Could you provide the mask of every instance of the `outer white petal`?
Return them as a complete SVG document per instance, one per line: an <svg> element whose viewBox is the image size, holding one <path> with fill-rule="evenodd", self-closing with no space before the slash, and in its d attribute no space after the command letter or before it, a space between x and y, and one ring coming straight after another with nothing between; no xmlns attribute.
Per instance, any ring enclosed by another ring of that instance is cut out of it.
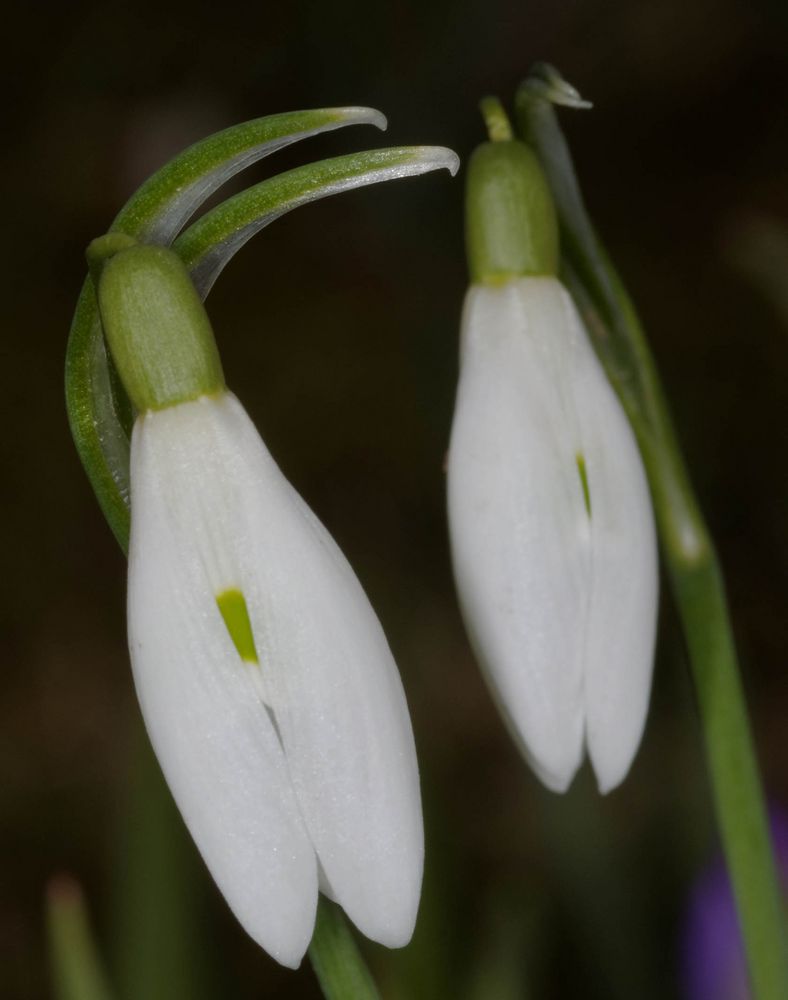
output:
<svg viewBox="0 0 788 1000"><path fill-rule="evenodd" d="M214 600L221 588L238 584L238 554L250 548L241 487L231 473L245 462L236 442L219 429L226 403L205 399L141 417L134 428L131 453L132 521L129 575L129 633L135 682L150 738L181 813L215 881L246 931L281 963L297 967L312 934L317 893L316 859L295 799L281 746L254 684L253 666L240 661Z"/></svg>
<svg viewBox="0 0 788 1000"><path fill-rule="evenodd" d="M260 661L299 804L331 893L366 936L389 946L403 946L412 934L419 899L423 862L423 838L417 764L409 716L398 672L378 621L351 568L333 541L282 475L239 403L229 398L225 413L226 433L235 437L244 455L249 487L244 493L253 542L244 581Z"/></svg>
<svg viewBox="0 0 788 1000"><path fill-rule="evenodd" d="M471 287L463 315L461 370L448 462L448 502L453 561L463 615L473 645L511 729L542 780L554 791L567 788L583 756L584 704L583 679L584 619L589 567L578 538L587 538L588 524L581 493L573 476L576 466L572 396L561 390L565 347L543 328L561 317L561 302L549 287L541 298L521 294L520 282L510 282L499 288Z"/></svg>
<svg viewBox="0 0 788 1000"><path fill-rule="evenodd" d="M640 458L625 415L594 353L568 294L554 279L525 278L498 289L472 289L465 310L462 369L449 463L449 505L455 568L465 617L481 660L485 662L502 705L545 784L559 790L567 787L582 755L583 730L602 791L618 784L628 769L642 733L649 696L657 602L656 547L650 501ZM586 509L577 458L584 460L590 494L591 516Z"/></svg>
<svg viewBox="0 0 788 1000"><path fill-rule="evenodd" d="M570 297L564 292L567 311L586 350L576 354L572 377L579 410L583 415L580 431L591 499L591 589L586 631L586 742L601 792L608 792L625 778L641 740L649 703L658 605L658 564L656 534L648 485L634 435L623 411L583 331Z"/></svg>

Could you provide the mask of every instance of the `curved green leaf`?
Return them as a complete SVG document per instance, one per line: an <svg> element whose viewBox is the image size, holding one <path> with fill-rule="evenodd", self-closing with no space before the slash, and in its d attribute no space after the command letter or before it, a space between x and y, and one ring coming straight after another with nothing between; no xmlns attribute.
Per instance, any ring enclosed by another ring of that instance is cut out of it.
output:
<svg viewBox="0 0 788 1000"><path fill-rule="evenodd" d="M292 209L330 195L383 181L419 175L432 170L444 168L455 174L459 164L456 154L442 147L400 147L355 153L299 167L266 180L229 199L198 220L177 239L173 246L189 268L198 291L205 297L223 268L237 251L254 235L271 222Z"/></svg>
<svg viewBox="0 0 788 1000"><path fill-rule="evenodd" d="M142 185L117 216L110 229L124 232L144 242L169 245L190 216L209 196L234 175L260 159L296 141L351 124L372 124L384 130L387 126L385 117L378 110L361 107L344 107L278 114L249 121L214 134L186 149L167 164Z"/></svg>

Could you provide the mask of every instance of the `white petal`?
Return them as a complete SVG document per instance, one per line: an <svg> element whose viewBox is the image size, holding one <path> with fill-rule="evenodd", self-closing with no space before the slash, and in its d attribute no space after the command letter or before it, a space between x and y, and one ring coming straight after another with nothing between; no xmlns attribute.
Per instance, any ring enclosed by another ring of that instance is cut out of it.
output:
<svg viewBox="0 0 788 1000"><path fill-rule="evenodd" d="M583 732L601 789L606 792L624 777L639 743L649 699L657 602L657 564L653 516L641 460L626 417L593 351L570 297L555 279L525 277L497 289L475 288L470 291L464 319L462 370L449 461L449 506L455 570L468 629L504 710L538 773L549 787L562 791L569 783L582 755ZM589 516L579 465L583 464L591 503Z"/></svg>
<svg viewBox="0 0 788 1000"><path fill-rule="evenodd" d="M231 399L227 403L226 426L244 451L249 487L244 496L253 538L244 585L261 665L302 813L333 896L365 935L389 946L404 945L412 934L419 898L423 861L423 838L417 766L410 722L400 679L380 625L351 568L331 538L282 475L239 403Z"/></svg>
<svg viewBox="0 0 788 1000"><path fill-rule="evenodd" d="M223 623L215 598L222 587L238 585L238 552L248 550L239 486L233 477L233 467L244 464L232 439L216 430L224 404L205 399L139 417L134 431L131 457L132 513L129 577L129 633L135 683L151 740L179 809L215 881L245 930L282 964L297 967L312 935L317 894L316 860L295 799L281 746L253 679L254 666L242 662Z"/></svg>
<svg viewBox="0 0 788 1000"><path fill-rule="evenodd" d="M463 615L472 642L506 719L537 773L551 789L565 790L582 760L584 717L582 624L587 596L587 515L574 477L575 463L574 417L571 397L560 390L565 346L546 325L561 319L561 300L551 283L542 296L522 295L519 281L497 288L471 287L463 316L461 372L448 462L448 498L453 562Z"/></svg>
<svg viewBox="0 0 788 1000"><path fill-rule="evenodd" d="M656 535L649 489L634 434L590 344L585 359L577 354L573 380L579 407L584 415L580 430L591 504L592 580L586 639L586 742L601 792L607 792L620 783L628 772L641 739L649 703L658 606L658 564ZM566 304L579 323L569 296Z"/></svg>

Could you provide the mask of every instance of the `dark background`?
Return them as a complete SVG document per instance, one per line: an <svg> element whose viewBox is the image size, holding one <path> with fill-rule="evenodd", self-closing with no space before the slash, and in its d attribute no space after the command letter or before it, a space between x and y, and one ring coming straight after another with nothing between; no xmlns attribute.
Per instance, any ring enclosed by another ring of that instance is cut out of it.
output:
<svg viewBox="0 0 788 1000"><path fill-rule="evenodd" d="M443 143L466 157L483 136L476 101L491 92L507 100L536 58L554 62L596 108L562 115L592 214L645 319L697 488L721 550L766 787L773 803L788 803L788 684L785 673L788 531L785 466L788 381L788 134L786 130L788 7L782 2L723 0L375 3L108 3L12 7L5 24L2 197L3 353L3 572L0 713L0 994L13 1000L49 996L44 933L44 890L52 875L69 871L83 883L102 950L122 997L318 997L308 964L296 975L282 970L243 937L160 799L142 791L134 700L125 644L123 557L98 511L69 439L62 394L62 366L69 321L84 273L83 251L146 176L184 146L220 128L264 113L340 104L371 104L390 116L388 134L357 127L302 143L243 174L243 184L310 159L385 144ZM345 550L380 614L403 673L422 767L427 830L427 879L416 939L403 954L364 946L387 998L679 997L682 916L693 880L717 851L703 758L681 638L665 591L652 708L642 748L625 786L601 800L585 772L565 798L543 791L508 741L469 652L452 591L443 503L443 464L457 371L457 329L466 279L462 241L462 179L443 174L354 192L295 211L253 240L228 267L208 301L229 384L245 403L278 461ZM160 960L159 991L145 978Z"/></svg>

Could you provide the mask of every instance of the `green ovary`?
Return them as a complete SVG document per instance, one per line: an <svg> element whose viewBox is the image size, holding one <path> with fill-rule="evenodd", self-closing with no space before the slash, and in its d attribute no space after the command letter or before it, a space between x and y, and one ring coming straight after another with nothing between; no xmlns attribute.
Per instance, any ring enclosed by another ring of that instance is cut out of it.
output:
<svg viewBox="0 0 788 1000"><path fill-rule="evenodd" d="M247 606L243 593L239 590L232 588L224 591L216 597L216 601L224 622L236 648L242 660L249 663L260 664L255 644Z"/></svg>

